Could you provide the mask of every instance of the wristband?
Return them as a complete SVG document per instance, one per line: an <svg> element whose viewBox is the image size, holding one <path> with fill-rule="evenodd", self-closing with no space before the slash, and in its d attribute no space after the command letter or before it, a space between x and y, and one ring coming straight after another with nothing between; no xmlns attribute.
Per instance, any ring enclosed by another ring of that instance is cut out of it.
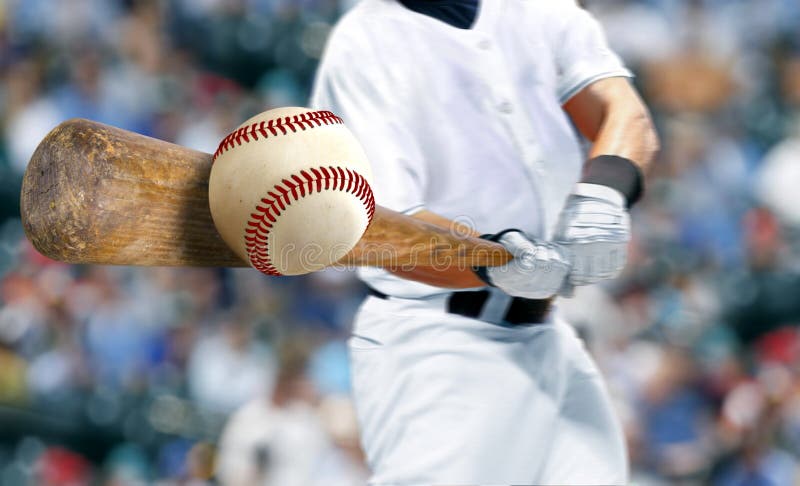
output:
<svg viewBox="0 0 800 486"><path fill-rule="evenodd" d="M631 207L641 198L644 188L643 175L641 169L629 159L612 155L603 155L590 159L586 164L582 182L607 186L617 190L625 196L627 207Z"/></svg>

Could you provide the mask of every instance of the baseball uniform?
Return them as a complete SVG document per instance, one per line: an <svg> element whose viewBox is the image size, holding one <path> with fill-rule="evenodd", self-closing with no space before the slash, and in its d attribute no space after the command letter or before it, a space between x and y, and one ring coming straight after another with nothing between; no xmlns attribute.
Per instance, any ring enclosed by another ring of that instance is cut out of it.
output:
<svg viewBox="0 0 800 486"><path fill-rule="evenodd" d="M484 233L515 227L540 239L551 239L566 198L580 175L584 155L562 104L595 80L631 75L607 45L598 22L571 0L494 0L482 2L470 28L461 28L409 9L394 0L363 0L342 19L330 37L315 85L311 104L338 113L364 146L373 167L376 203L409 214L425 209L472 226ZM622 434L598 370L572 329L553 310L538 324L510 325L505 318L511 298L492 287L472 318L452 312L453 291L402 279L378 269L362 269L359 276L376 292L360 307L350 342L354 395L373 484L621 484L627 481L627 461Z"/></svg>

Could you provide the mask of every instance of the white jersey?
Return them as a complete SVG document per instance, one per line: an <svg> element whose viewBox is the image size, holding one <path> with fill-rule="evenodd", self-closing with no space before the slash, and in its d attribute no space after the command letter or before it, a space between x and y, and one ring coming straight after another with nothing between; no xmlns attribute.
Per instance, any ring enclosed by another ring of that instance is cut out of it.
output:
<svg viewBox="0 0 800 486"><path fill-rule="evenodd" d="M328 109L340 115L363 145L373 167L376 203L397 211L412 213L423 208L448 218L471 223L483 234L516 227L535 237L549 238L568 194L579 178L583 157L578 138L561 104L597 79L631 75L608 46L596 20L572 0L484 0L472 29L461 29L407 9L394 0L363 0L341 20L330 37L318 74L311 103L314 107ZM446 290L400 279L378 269L362 269L360 275L368 284L390 295L410 297L435 294Z"/></svg>

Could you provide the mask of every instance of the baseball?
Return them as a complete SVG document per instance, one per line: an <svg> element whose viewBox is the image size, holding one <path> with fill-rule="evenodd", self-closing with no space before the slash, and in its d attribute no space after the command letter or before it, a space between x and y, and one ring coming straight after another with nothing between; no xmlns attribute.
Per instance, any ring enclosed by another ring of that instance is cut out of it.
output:
<svg viewBox="0 0 800 486"><path fill-rule="evenodd" d="M223 139L215 153L209 181L209 204L214 223L223 239L239 256L261 272L270 275L299 275L319 270L338 261L355 246L371 221L375 206L371 187L372 173L364 150L339 117L328 111L314 111L306 108L290 107L267 111L248 120Z"/></svg>

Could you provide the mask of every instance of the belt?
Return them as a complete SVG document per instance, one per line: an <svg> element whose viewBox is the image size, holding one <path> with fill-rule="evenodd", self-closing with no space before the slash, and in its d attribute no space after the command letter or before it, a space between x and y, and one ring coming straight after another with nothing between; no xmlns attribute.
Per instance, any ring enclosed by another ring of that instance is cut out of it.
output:
<svg viewBox="0 0 800 486"><path fill-rule="evenodd" d="M529 299L517 297L511 297L500 293L501 299L491 298L498 296L498 293L493 293L488 290L481 290L477 291L471 291L453 292L446 297L446 312L463 316L500 324L523 325L532 325L544 323L552 307L552 299ZM368 286L369 295L387 300L390 296Z"/></svg>

